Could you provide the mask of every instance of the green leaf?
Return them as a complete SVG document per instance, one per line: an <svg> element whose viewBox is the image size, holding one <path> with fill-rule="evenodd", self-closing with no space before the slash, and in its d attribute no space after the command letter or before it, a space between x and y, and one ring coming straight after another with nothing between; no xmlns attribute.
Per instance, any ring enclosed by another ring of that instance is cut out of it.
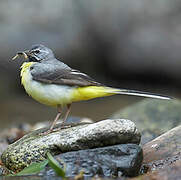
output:
<svg viewBox="0 0 181 180"><path fill-rule="evenodd" d="M37 163L33 163L27 167L23 169L23 170L16 174L14 175L17 176L27 175L39 173L42 169L43 170L48 163L48 160L44 160L44 161Z"/></svg>
<svg viewBox="0 0 181 180"><path fill-rule="evenodd" d="M53 170L54 170L57 175L65 179L65 172L61 167L56 159L48 152L47 155L48 159L48 163Z"/></svg>

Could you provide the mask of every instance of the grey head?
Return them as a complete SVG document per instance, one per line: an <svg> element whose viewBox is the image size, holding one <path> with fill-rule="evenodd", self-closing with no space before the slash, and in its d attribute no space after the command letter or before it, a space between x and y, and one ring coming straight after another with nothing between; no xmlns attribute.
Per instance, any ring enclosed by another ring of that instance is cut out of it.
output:
<svg viewBox="0 0 181 180"><path fill-rule="evenodd" d="M43 45L39 44L35 45L33 45L30 49L30 50L23 51L17 52L16 56L11 59L15 60L15 59L20 56L24 56L24 58L28 60L30 62L40 62L44 61L42 62L49 60L53 60L51 59L58 61L54 58L54 54L51 49L48 48Z"/></svg>
<svg viewBox="0 0 181 180"><path fill-rule="evenodd" d="M30 50L23 52L28 56L28 60L32 62L41 62L43 60L47 60L52 59L54 58L54 54L51 49L48 48L43 45L39 44L35 44L37 45L33 45L30 49Z"/></svg>
<svg viewBox="0 0 181 180"><path fill-rule="evenodd" d="M55 68L54 66L57 66L63 69L71 69L70 67L54 57L54 54L51 49L50 49L45 46L40 44L36 44L31 47L30 50L16 52L18 53L11 59L14 60L18 57L21 56L23 56L27 61L32 62L37 62L36 65L37 66L44 66L41 64L47 65L45 64L49 64L48 68L49 67L53 66ZM34 64L33 66L35 66Z"/></svg>

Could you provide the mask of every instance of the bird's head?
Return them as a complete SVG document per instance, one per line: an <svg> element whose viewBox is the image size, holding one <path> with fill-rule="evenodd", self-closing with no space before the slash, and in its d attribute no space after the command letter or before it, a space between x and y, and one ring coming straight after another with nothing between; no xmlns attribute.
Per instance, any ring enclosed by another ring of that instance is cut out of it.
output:
<svg viewBox="0 0 181 180"><path fill-rule="evenodd" d="M25 59L28 59L28 61L33 62L41 62L43 60L47 60L51 58L54 58L54 55L51 49L48 48L43 45L39 44L35 45L33 45L30 49L30 50L23 51L17 52L16 56L12 58L14 59L13 60L17 58L19 56L24 56Z"/></svg>

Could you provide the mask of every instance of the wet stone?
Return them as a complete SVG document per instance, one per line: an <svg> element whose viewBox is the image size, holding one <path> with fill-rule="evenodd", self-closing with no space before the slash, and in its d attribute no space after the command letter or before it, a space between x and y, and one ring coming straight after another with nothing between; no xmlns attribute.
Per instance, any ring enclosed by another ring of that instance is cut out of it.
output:
<svg viewBox="0 0 181 180"><path fill-rule="evenodd" d="M91 177L95 175L97 175L107 177L133 176L135 176L139 174L140 167L142 162L143 156L141 147L135 144L123 144L119 145L116 145L107 147L91 149L65 153L55 156L55 158L59 161L64 162L66 165L66 176L68 177L72 177L78 174L82 171L84 172L84 176L88 176ZM53 170L49 168L47 175L55 175ZM62 167L64 166L60 163Z"/></svg>
<svg viewBox="0 0 181 180"><path fill-rule="evenodd" d="M139 144L141 136L137 129L135 125L132 121L123 119L109 119L105 120L95 123L91 123L72 124L66 128L51 133L47 135L40 136L39 133L46 131L43 129L37 130L25 136L19 140L12 144L8 146L8 147L3 153L1 157L2 161L7 168L14 171L19 171L26 167L33 162L38 162L44 160L48 151L54 155L56 155L65 152L93 148L102 147L119 144L126 144L128 143Z"/></svg>
<svg viewBox="0 0 181 180"><path fill-rule="evenodd" d="M175 163L170 166L168 166L163 169L158 170L149 172L141 176L137 176L139 177L128 179L131 180L180 180L181 178L181 161L176 161Z"/></svg>
<svg viewBox="0 0 181 180"><path fill-rule="evenodd" d="M143 146L144 158L144 162L147 163L154 161L161 160L174 156L181 154L181 125L177 127L176 127L160 136L148 143Z"/></svg>
<svg viewBox="0 0 181 180"><path fill-rule="evenodd" d="M149 179L160 180L180 180L181 178L181 137L181 125L179 126L174 128L158 137L150 142L149 142L143 146L143 157L144 157L141 169L142 173L147 173L143 175L144 176L134 178L134 180L141 180L139 179L145 180Z"/></svg>
<svg viewBox="0 0 181 180"><path fill-rule="evenodd" d="M179 161L181 162L181 152L177 153L177 154L170 157L165 158L165 159L153 161L149 163L146 165L148 169L146 170L153 171L166 168L169 166L170 166L175 163Z"/></svg>
<svg viewBox="0 0 181 180"><path fill-rule="evenodd" d="M162 169L175 163L178 161L181 161L181 125L179 126L174 128L167 132L148 143L143 146L144 159L143 162L144 166L146 166L149 172L150 171Z"/></svg>

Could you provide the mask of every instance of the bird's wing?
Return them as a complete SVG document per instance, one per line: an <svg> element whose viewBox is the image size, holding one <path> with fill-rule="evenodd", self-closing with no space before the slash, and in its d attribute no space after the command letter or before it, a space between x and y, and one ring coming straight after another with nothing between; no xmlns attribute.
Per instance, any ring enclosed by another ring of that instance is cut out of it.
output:
<svg viewBox="0 0 181 180"><path fill-rule="evenodd" d="M96 86L100 86L103 85L93 80L92 78L85 74L80 72L80 71L69 68L71 67L66 66L62 66L58 64L51 64L35 63L37 64L33 65L31 69L30 69L33 80L48 84L55 84L73 86L82 86L80 87L96 85Z"/></svg>

